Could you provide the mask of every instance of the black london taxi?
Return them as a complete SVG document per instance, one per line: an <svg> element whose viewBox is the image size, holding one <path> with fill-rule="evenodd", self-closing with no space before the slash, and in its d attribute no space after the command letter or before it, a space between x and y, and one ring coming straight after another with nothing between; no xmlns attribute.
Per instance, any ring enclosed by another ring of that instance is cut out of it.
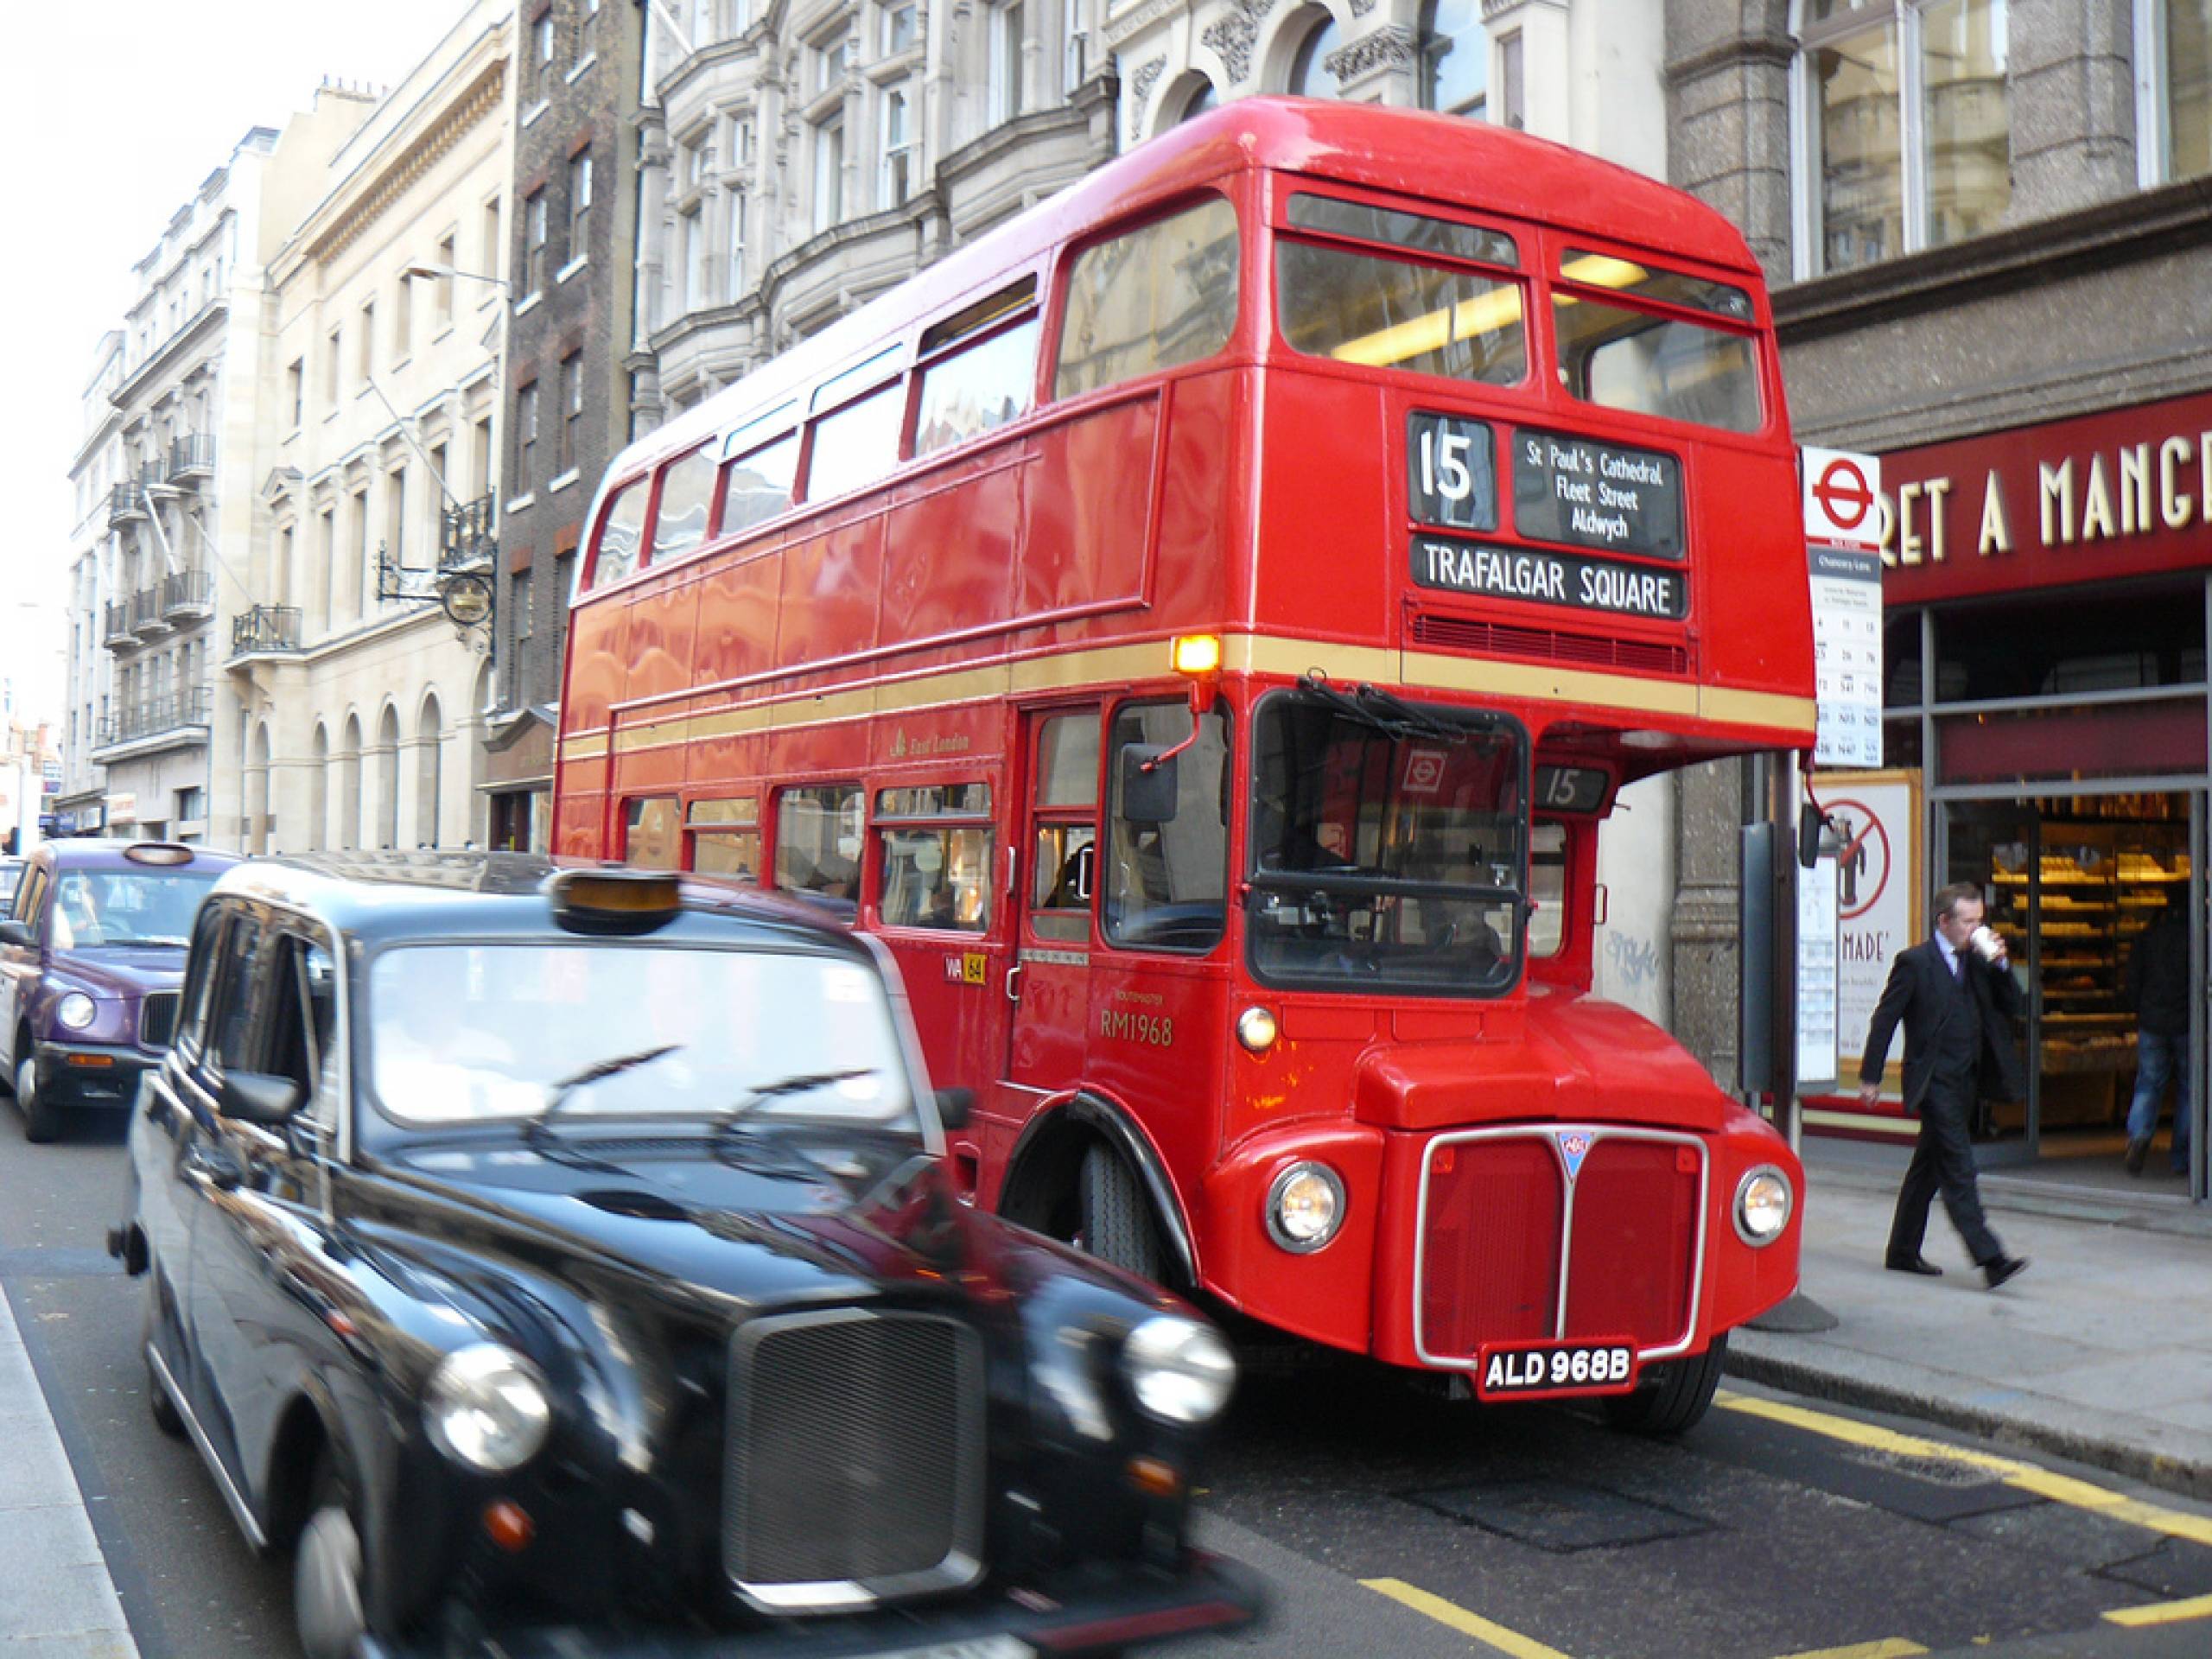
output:
<svg viewBox="0 0 2212 1659"><path fill-rule="evenodd" d="M144 1347L156 1421L194 1443L238 1522L257 1548L292 1551L298 1637L309 1659L449 1655L966 1658L1096 1653L1249 1620L1259 1599L1250 1576L1189 1546L1188 1495L1206 1427L1227 1402L1235 1364L1215 1330L1160 1290L959 1204L940 1166L944 1127L967 1103L931 1094L893 969L879 946L793 904L734 885L493 853L400 853L257 859L226 874L198 918L175 1043L133 1114L124 1218L108 1244L149 1286Z"/></svg>

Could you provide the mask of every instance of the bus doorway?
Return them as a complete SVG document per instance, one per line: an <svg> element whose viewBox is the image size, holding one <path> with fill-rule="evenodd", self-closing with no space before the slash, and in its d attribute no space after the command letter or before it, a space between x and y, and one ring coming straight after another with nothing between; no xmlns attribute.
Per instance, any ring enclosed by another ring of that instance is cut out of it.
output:
<svg viewBox="0 0 2212 1659"><path fill-rule="evenodd" d="M1984 1103L1975 1133L1998 1163L2030 1166L2068 1182L2203 1196L2202 1166L2175 1171L2171 1154L2184 1107L2193 1108L2194 1134L2182 1137L2201 1147L2205 1101L2206 887L2202 873L2206 795L2201 790L2164 792L2033 797L2005 801L1952 801L1936 810L1943 880L1978 882L1986 896L1989 924L2003 934L2030 996L2024 1039L2029 1091L2025 1102ZM2144 1072L2171 1070L2156 1103L2151 1143L2139 1164L2129 1157L2129 1109ZM2147 1027L2136 997L2146 971L2155 984L2162 974L2186 975L2186 1001L2152 996Z"/></svg>

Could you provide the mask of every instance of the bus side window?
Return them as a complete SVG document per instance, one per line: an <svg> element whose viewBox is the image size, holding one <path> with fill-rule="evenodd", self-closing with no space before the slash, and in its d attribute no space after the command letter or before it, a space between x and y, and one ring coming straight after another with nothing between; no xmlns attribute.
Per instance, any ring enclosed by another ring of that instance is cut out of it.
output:
<svg viewBox="0 0 2212 1659"><path fill-rule="evenodd" d="M626 803L623 862L641 868L668 870L678 869L680 846L678 801L673 797L633 798Z"/></svg>
<svg viewBox="0 0 2212 1659"><path fill-rule="evenodd" d="M706 537L709 508L716 480L716 462L703 447L674 460L664 471L660 498L655 518L649 563L655 564L679 556L700 545Z"/></svg>
<svg viewBox="0 0 2212 1659"><path fill-rule="evenodd" d="M1020 323L937 360L921 371L914 448L917 457L960 443L1013 421L1027 412L1032 398L1040 327L1034 315Z"/></svg>
<svg viewBox="0 0 2212 1659"><path fill-rule="evenodd" d="M988 785L975 784L884 789L876 793L876 819L880 855L880 920L885 925L982 933L989 922L989 884L994 848Z"/></svg>
<svg viewBox="0 0 2212 1659"><path fill-rule="evenodd" d="M764 522L785 512L791 505L798 450L798 435L795 432L738 458L724 468L721 485L722 497L719 533L726 537Z"/></svg>
<svg viewBox="0 0 2212 1659"><path fill-rule="evenodd" d="M1229 733L1226 712L1218 706L1198 718L1196 741L1163 766L1173 769L1173 810L1164 821L1130 821L1124 808L1126 751L1135 744L1165 751L1190 736L1192 716L1185 701L1125 705L1113 721L1108 779L1112 794L1103 931L1109 942L1126 946L1203 953L1219 944L1225 929L1227 826L1222 778L1228 761Z"/></svg>
<svg viewBox="0 0 2212 1659"><path fill-rule="evenodd" d="M600 588L621 580L635 571L650 492L650 475L632 480L620 488L606 507L599 533L596 551L586 584L591 588Z"/></svg>
<svg viewBox="0 0 2212 1659"><path fill-rule="evenodd" d="M691 854L689 868L699 873L725 875L757 881L761 867L757 798L751 797L696 799L690 804L687 823Z"/></svg>
<svg viewBox="0 0 2212 1659"><path fill-rule="evenodd" d="M1532 828L1530 844L1530 896L1535 906L1528 925L1527 954L1532 960L1560 955L1565 946L1567 828L1560 823L1538 821Z"/></svg>
<svg viewBox="0 0 2212 1659"><path fill-rule="evenodd" d="M774 886L782 891L821 898L830 909L849 918L856 912L861 873L862 790L857 784L785 789L778 793L774 831Z"/></svg>
<svg viewBox="0 0 2212 1659"><path fill-rule="evenodd" d="M1211 356L1226 346L1237 318L1239 258L1236 213L1228 200L1217 197L1082 251L1071 265L1058 352L1054 397L1065 398Z"/></svg>
<svg viewBox="0 0 2212 1659"><path fill-rule="evenodd" d="M904 407L904 381L894 381L813 423L814 437L805 487L805 499L810 503L823 501L861 488L888 474L896 467Z"/></svg>
<svg viewBox="0 0 2212 1659"><path fill-rule="evenodd" d="M1089 707L1078 712L1049 716L1037 723L1028 929L1039 940L1087 944L1090 932L1090 909L1095 890L1097 792L1100 721L1097 709Z"/></svg>

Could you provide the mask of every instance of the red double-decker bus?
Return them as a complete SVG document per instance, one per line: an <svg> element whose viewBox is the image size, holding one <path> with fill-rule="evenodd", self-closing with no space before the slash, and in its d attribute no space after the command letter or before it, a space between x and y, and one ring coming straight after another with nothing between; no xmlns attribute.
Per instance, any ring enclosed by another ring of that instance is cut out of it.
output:
<svg viewBox="0 0 2212 1659"><path fill-rule="evenodd" d="M1401 1366L1461 1376L1484 1398L1604 1393L1622 1421L1670 1430L1708 1402L1728 1330L1795 1289L1800 1164L1661 1029L1591 995L1598 834L1623 783L1712 756L1809 745L1815 722L1811 628L1793 454L1764 290L1745 242L1716 213L1624 168L1487 124L1370 106L1260 99L1193 119L943 261L631 447L601 486L570 617L557 776L556 851L748 875L849 912L901 958L935 1077L976 1095L948 1154L974 1202L1289 1332Z"/></svg>

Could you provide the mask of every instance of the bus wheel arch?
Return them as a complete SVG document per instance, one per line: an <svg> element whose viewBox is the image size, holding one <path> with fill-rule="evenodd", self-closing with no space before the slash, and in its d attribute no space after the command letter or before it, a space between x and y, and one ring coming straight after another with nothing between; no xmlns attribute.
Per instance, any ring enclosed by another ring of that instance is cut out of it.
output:
<svg viewBox="0 0 2212 1659"><path fill-rule="evenodd" d="M1092 1251L1113 1263L1186 1292L1198 1284L1195 1248L1171 1179L1156 1150L1122 1109L1101 1096L1084 1091L1039 1112L1025 1127L1008 1160L997 1206L1001 1217L1051 1236L1071 1239L1103 1226L1105 1248ZM1139 1227L1149 1231L1157 1256L1145 1256Z"/></svg>

